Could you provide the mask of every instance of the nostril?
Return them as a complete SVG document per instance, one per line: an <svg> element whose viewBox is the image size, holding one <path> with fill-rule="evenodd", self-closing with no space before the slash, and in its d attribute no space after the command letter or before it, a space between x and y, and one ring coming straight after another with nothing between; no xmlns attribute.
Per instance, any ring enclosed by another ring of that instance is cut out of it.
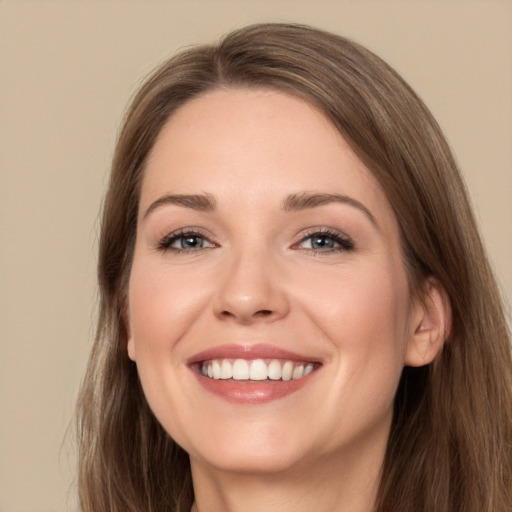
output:
<svg viewBox="0 0 512 512"><path fill-rule="evenodd" d="M256 317L266 317L271 316L273 312L270 310L258 310L251 316ZM237 315L227 310L225 310L220 313L224 317L234 317Z"/></svg>
<svg viewBox="0 0 512 512"><path fill-rule="evenodd" d="M268 316L272 314L272 311L270 310L260 310L255 313L255 316Z"/></svg>

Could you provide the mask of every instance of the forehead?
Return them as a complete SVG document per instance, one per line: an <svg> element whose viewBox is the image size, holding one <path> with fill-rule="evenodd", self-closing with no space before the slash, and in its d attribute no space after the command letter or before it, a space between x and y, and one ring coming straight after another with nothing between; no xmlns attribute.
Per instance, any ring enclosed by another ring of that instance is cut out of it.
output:
<svg viewBox="0 0 512 512"><path fill-rule="evenodd" d="M288 93L266 89L229 88L211 91L188 102L175 112L163 127L149 156L143 181L141 206L163 193L178 193L183 194L203 192L239 197L244 194L244 201L261 201L263 197L270 200L280 192L295 193L305 190L353 195L356 199L371 203L372 207L389 212L389 205L381 188L372 174L364 165L330 121L312 105Z"/></svg>

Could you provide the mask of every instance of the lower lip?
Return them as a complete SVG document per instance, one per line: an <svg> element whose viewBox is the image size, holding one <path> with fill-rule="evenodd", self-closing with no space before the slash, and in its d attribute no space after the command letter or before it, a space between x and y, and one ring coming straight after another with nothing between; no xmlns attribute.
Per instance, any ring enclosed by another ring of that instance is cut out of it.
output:
<svg viewBox="0 0 512 512"><path fill-rule="evenodd" d="M212 379L195 372L194 373L200 384L209 392L220 397L229 402L240 404L258 404L280 399L297 391L307 384L316 372L314 371L308 375L299 379L287 381L278 381L268 380L260 382L256 381L251 382L230 380Z"/></svg>

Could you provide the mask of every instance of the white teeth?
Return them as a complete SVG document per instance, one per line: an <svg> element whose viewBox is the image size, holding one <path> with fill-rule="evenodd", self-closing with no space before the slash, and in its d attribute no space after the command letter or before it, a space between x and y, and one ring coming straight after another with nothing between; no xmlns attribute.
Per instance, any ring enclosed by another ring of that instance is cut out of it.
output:
<svg viewBox="0 0 512 512"><path fill-rule="evenodd" d="M249 375L250 380L267 380L267 366L263 360L259 359L251 362L250 366Z"/></svg>
<svg viewBox="0 0 512 512"><path fill-rule="evenodd" d="M276 360L272 360L268 366L267 370L269 379L274 380L280 380L282 377L282 371L280 362Z"/></svg>
<svg viewBox="0 0 512 512"><path fill-rule="evenodd" d="M293 370L292 377L294 379L300 379L303 375L304 370L304 366L302 365L298 365L300 366L296 366Z"/></svg>
<svg viewBox="0 0 512 512"><path fill-rule="evenodd" d="M314 363L301 363L290 361L282 361L274 359L267 362L262 359L251 360L239 359L234 360L224 359L222 360L213 360L203 362L200 370L202 375L216 380L223 379L261 381L269 379L274 381L281 380L286 381L299 379L308 375L314 370Z"/></svg>
<svg viewBox="0 0 512 512"><path fill-rule="evenodd" d="M234 380L249 380L249 365L247 361L242 359L236 359L233 364L233 372L232 370Z"/></svg>
<svg viewBox="0 0 512 512"><path fill-rule="evenodd" d="M283 381L287 381L291 380L292 376L293 368L293 364L291 361L287 361L283 366L282 371L282 377Z"/></svg>
<svg viewBox="0 0 512 512"><path fill-rule="evenodd" d="M221 368L221 378L224 379L228 379L233 377L233 368L231 364L227 360L223 360Z"/></svg>
<svg viewBox="0 0 512 512"><path fill-rule="evenodd" d="M220 379L221 377L221 368L218 362L219 361L214 360L212 363L213 378L216 379Z"/></svg>

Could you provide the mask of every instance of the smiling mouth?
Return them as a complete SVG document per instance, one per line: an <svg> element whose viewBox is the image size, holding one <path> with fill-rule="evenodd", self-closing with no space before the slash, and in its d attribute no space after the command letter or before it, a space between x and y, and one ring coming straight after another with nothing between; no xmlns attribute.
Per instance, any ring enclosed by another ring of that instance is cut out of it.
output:
<svg viewBox="0 0 512 512"><path fill-rule="evenodd" d="M317 363L302 361L297 361L278 359L228 359L220 359L206 360L196 366L203 376L213 380L220 380L236 382L262 382L299 380L313 372L318 367Z"/></svg>
<svg viewBox="0 0 512 512"><path fill-rule="evenodd" d="M307 355L302 355L268 344L246 344L241 343L216 346L194 355L187 362L201 387L210 393L222 399L235 404L244 405L264 404L287 396L296 393L311 381L323 365L322 361Z"/></svg>

